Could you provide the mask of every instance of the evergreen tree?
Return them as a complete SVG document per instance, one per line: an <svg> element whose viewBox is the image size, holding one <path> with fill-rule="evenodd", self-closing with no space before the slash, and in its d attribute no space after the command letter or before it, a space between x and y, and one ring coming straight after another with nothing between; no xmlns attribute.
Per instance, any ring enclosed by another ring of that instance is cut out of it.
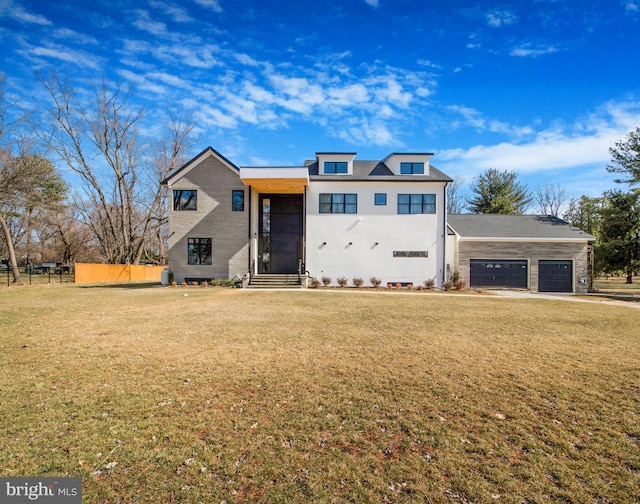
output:
<svg viewBox="0 0 640 504"><path fill-rule="evenodd" d="M494 169L488 169L474 180L470 187L475 196L467 199L468 208L473 213L523 214L533 199L527 187L520 184L517 180L517 173L508 171L501 171Z"/></svg>
<svg viewBox="0 0 640 504"><path fill-rule="evenodd" d="M610 191L605 194L605 204L601 212L602 219L599 240L596 250L596 257L600 267L606 272L612 272L623 271L626 276L626 283L631 284L634 271L640 267L640 192L634 192L624 193L620 191Z"/></svg>
<svg viewBox="0 0 640 504"><path fill-rule="evenodd" d="M627 178L616 179L615 182L619 183L628 184L632 186L640 185L640 127L636 127L635 131L631 131L627 136L625 141L617 142L614 147L608 149L612 156L612 164L607 166L607 170L612 173L619 173L627 176Z"/></svg>

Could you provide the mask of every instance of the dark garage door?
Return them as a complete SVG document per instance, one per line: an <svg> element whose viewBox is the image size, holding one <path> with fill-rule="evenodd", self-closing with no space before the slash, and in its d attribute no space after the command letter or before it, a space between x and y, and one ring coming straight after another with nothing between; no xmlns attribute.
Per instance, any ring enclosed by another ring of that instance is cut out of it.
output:
<svg viewBox="0 0 640 504"><path fill-rule="evenodd" d="M571 260L539 260L538 285L538 292L573 292L573 265Z"/></svg>
<svg viewBox="0 0 640 504"><path fill-rule="evenodd" d="M472 259L470 262L470 287L498 288L518 288L527 289L527 284L528 274L527 261L523 260L488 260Z"/></svg>

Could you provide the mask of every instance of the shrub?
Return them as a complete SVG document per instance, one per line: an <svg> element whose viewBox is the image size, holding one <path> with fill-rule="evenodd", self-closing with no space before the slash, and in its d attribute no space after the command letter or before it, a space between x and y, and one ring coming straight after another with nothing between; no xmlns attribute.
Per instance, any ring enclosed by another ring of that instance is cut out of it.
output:
<svg viewBox="0 0 640 504"><path fill-rule="evenodd" d="M453 276L452 277L452 281L454 285L460 280L460 275L458 270L454 270Z"/></svg>
<svg viewBox="0 0 640 504"><path fill-rule="evenodd" d="M352 281L354 286L358 288L362 286L364 282L362 278L353 278L353 280Z"/></svg>
<svg viewBox="0 0 640 504"><path fill-rule="evenodd" d="M399 289L402 287L402 284L399 282L396 283L396 288Z"/></svg>
<svg viewBox="0 0 640 504"><path fill-rule="evenodd" d="M192 285L195 287L198 286L198 281L192 281Z"/></svg>
<svg viewBox="0 0 640 504"><path fill-rule="evenodd" d="M321 281L316 278L311 278L309 283L309 287L313 288L317 288L321 285Z"/></svg>
<svg viewBox="0 0 640 504"><path fill-rule="evenodd" d="M337 279L337 282L340 287L343 287L347 285L348 281L345 277L341 277Z"/></svg>
<svg viewBox="0 0 640 504"><path fill-rule="evenodd" d="M184 287L187 287L187 282L185 281L183 281L181 285Z"/></svg>
<svg viewBox="0 0 640 504"><path fill-rule="evenodd" d="M177 287L177 283L174 279L171 283L172 287Z"/></svg>
<svg viewBox="0 0 640 504"><path fill-rule="evenodd" d="M444 283L443 282L442 289L446 291L453 290L454 286L454 285L452 282L448 281Z"/></svg>
<svg viewBox="0 0 640 504"><path fill-rule="evenodd" d="M391 282L388 282L387 285L387 289L392 289L393 285Z"/></svg>
<svg viewBox="0 0 640 504"><path fill-rule="evenodd" d="M209 284L206 280L202 282L202 286L204 287L208 287L209 285Z"/></svg>
<svg viewBox="0 0 640 504"><path fill-rule="evenodd" d="M175 278L173 272L170 270L169 269L168 276L168 283L172 285L175 283Z"/></svg>
<svg viewBox="0 0 640 504"><path fill-rule="evenodd" d="M413 290L413 285L412 283L408 283L407 288L409 290Z"/></svg>
<svg viewBox="0 0 640 504"><path fill-rule="evenodd" d="M424 287L427 289L431 289L435 286L435 282L433 279L429 279L429 280L424 281Z"/></svg>
<svg viewBox="0 0 640 504"><path fill-rule="evenodd" d="M456 280L458 281L454 282L455 288L458 290L464 290L465 286L465 282L461 280Z"/></svg>
<svg viewBox="0 0 640 504"><path fill-rule="evenodd" d="M375 277L373 277L370 279L370 283L377 289L380 285L381 284L381 280Z"/></svg>
<svg viewBox="0 0 640 504"><path fill-rule="evenodd" d="M323 286L327 287L328 286L331 284L332 280L330 277L324 276L323 275L322 280L321 278Z"/></svg>

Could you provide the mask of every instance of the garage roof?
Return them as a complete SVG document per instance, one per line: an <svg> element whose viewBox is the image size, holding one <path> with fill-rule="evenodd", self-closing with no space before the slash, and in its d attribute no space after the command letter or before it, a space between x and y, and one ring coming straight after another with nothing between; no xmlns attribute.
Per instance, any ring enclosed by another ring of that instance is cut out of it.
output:
<svg viewBox="0 0 640 504"><path fill-rule="evenodd" d="M594 241L594 237L561 219L553 216L498 214L453 214L448 216L448 225L460 238L475 239L519 239L542 240L577 240Z"/></svg>

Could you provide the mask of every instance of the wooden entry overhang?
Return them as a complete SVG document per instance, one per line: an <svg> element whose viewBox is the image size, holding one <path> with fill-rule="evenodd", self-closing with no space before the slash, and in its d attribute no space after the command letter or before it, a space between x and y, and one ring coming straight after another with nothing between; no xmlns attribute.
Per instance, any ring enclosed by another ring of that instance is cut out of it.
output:
<svg viewBox="0 0 640 504"><path fill-rule="evenodd" d="M302 194L309 185L309 175L307 167L240 167L240 177L245 184L252 187L260 193L283 194Z"/></svg>

